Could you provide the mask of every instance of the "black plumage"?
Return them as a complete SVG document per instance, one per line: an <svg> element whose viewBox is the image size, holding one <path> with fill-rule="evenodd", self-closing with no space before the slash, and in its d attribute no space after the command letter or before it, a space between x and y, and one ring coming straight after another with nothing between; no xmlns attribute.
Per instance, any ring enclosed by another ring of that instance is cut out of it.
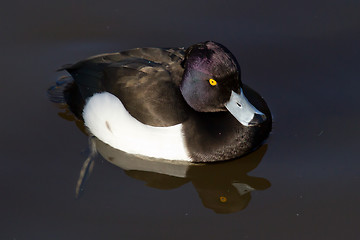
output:
<svg viewBox="0 0 360 240"><path fill-rule="evenodd" d="M186 50L182 48L138 48L122 52L98 55L71 65L67 65L62 68L69 72L74 81L67 86L64 92L64 97L70 109L78 118L82 120L82 111L87 99L96 93L105 91L117 96L131 115L142 123L153 126L164 127L182 123L184 137L190 156L194 162L209 162L225 160L235 158L248 153L257 148L268 136L271 130L272 121L270 111L266 103L259 94L242 83L240 79L240 69L234 56L224 46L211 42L205 42L193 46ZM265 114L267 120L255 126L243 126L224 108L224 103L229 100L231 91L239 92L240 87L253 106ZM218 81L216 86L211 86L205 81L210 78L214 78Z"/></svg>

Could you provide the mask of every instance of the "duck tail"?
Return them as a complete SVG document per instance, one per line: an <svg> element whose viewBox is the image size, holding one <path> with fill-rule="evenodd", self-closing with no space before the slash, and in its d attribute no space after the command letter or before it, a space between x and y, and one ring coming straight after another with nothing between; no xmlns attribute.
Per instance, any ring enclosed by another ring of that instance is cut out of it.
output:
<svg viewBox="0 0 360 240"><path fill-rule="evenodd" d="M66 103L64 93L69 86L70 85L73 83L73 78L70 76L60 76L54 85L48 88L47 93L48 97L51 102L58 103Z"/></svg>

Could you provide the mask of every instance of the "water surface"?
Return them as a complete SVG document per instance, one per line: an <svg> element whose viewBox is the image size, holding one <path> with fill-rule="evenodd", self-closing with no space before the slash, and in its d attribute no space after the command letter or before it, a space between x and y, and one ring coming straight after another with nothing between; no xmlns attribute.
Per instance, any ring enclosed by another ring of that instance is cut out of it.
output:
<svg viewBox="0 0 360 240"><path fill-rule="evenodd" d="M59 1L45 2L37 0L31 2L17 1L4 3L0 16L1 36L0 129L1 135L0 202L0 239L216 239L358 239L360 234L359 156L358 152L360 128L359 96L360 36L360 3L353 1L303 1L295 4L282 1L220 2L212 1L150 2L88 1ZM94 54L124 50L133 47L160 46L187 46L203 40L214 40L224 44L233 52L241 65L243 82L260 92L267 101L274 115L274 129L266 145L247 158L217 165L176 168L161 172L114 164L101 157L97 157L92 174L81 197L75 199L75 185L88 150L88 138L74 123L59 116L62 110L47 100L46 89L62 74L55 72L62 64L74 62Z"/></svg>

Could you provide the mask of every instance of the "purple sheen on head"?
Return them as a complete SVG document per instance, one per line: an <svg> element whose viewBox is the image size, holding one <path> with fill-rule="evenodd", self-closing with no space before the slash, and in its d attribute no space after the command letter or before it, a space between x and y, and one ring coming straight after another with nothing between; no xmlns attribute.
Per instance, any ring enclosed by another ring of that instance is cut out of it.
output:
<svg viewBox="0 0 360 240"><path fill-rule="evenodd" d="M190 47L187 53L187 62L185 68L198 71L211 75L215 77L221 77L233 74L237 71L240 75L240 68L235 57L233 55L227 48L220 44L210 41L202 43L196 44Z"/></svg>
<svg viewBox="0 0 360 240"><path fill-rule="evenodd" d="M225 104L229 99L232 91L239 92L241 86L240 75L240 69L236 60L229 50L220 44L213 42L206 42L202 43L196 44L187 49L184 64L185 69L180 87L183 97L190 106L197 111L202 112L210 112L225 111ZM209 82L211 78L215 79L217 83L216 86L212 86Z"/></svg>

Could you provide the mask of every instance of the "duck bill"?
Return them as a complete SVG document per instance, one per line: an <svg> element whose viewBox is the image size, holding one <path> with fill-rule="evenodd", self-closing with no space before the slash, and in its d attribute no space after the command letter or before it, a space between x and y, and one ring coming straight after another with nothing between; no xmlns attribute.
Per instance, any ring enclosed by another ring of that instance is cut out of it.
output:
<svg viewBox="0 0 360 240"><path fill-rule="evenodd" d="M260 124L266 120L266 118L265 114L261 112L252 105L245 96L242 89L239 90L241 90L240 94L236 93L237 92L232 91L229 101L225 104L225 106L230 113L243 125L246 126L255 126Z"/></svg>

